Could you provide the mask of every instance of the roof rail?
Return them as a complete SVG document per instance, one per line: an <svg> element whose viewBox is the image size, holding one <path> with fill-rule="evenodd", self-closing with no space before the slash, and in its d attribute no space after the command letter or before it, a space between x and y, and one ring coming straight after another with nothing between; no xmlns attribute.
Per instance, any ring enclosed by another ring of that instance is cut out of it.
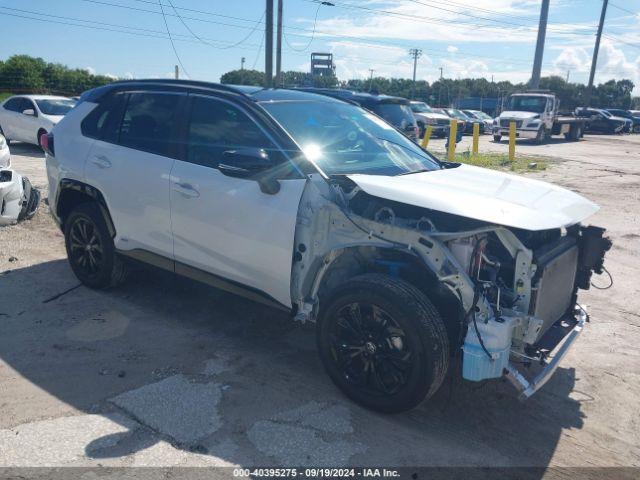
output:
<svg viewBox="0 0 640 480"><path fill-rule="evenodd" d="M80 99L82 101L95 101L102 97L105 93L122 86L153 85L196 87L204 89L220 90L244 96L248 96L240 89L219 83L192 80L172 79L130 79L128 80L118 80L96 88L87 91L83 93Z"/></svg>

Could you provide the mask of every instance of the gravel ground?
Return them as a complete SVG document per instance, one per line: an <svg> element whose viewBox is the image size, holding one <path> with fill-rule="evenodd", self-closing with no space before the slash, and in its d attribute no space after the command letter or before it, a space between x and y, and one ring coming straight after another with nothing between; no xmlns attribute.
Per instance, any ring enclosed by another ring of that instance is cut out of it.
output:
<svg viewBox="0 0 640 480"><path fill-rule="evenodd" d="M640 135L628 136L591 136L578 143L553 142L543 147L518 143L518 152L550 157L547 171L528 174L563 185L592 199L603 207L590 221L607 228L615 243L606 263L616 282L612 289L584 291L580 299L589 309L593 320L549 383L527 403L517 402L513 389L501 380L477 385L450 377L432 401L406 414L388 416L366 411L342 397L324 373L315 351L313 327L294 324L286 315L193 282L149 270L136 271L125 287L101 293L79 287L56 299L51 298L79 284L66 263L62 236L50 219L44 202L33 220L0 230L0 466L142 466L287 465L483 466L591 467L640 466L640 381L640 303L638 269L640 226ZM35 148L12 145L14 167L46 193L44 160ZM494 144L487 135L481 139L481 151L507 151L506 143ZM430 144L434 151L444 151L443 140ZM547 472L547 477L565 477L560 473Z"/></svg>

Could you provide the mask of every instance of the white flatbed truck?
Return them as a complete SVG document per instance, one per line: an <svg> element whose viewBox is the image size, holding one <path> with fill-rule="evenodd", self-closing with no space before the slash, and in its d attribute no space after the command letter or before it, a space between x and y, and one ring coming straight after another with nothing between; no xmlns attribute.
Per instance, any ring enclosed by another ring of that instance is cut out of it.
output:
<svg viewBox="0 0 640 480"><path fill-rule="evenodd" d="M542 91L531 91L529 92L512 94L509 98L507 109L500 114L494 121L493 132L494 141L499 142L504 135L508 137L510 124L513 120L516 124L516 137L530 139L540 144L544 142L553 135L564 135L565 139L571 141L577 141L583 136L587 123L587 119L570 116L558 115L560 102L553 93Z"/></svg>

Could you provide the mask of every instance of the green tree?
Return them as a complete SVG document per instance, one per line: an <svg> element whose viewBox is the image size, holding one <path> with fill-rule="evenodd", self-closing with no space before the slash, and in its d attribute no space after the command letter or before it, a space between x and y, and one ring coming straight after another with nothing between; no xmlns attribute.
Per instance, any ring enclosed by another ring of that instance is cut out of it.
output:
<svg viewBox="0 0 640 480"><path fill-rule="evenodd" d="M251 70L246 69L242 70L233 70L222 75L220 81L222 84L241 85L249 85L260 86L264 84L264 73L256 70Z"/></svg>

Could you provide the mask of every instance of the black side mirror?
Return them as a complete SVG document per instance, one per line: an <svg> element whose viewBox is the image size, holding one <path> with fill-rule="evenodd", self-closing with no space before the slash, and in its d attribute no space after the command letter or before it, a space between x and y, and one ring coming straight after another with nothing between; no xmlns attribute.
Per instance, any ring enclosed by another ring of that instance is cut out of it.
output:
<svg viewBox="0 0 640 480"><path fill-rule="evenodd" d="M223 152L223 159L218 165L219 171L223 174L230 177L250 179L258 182L263 193L272 194L278 193L280 189L280 185L278 181L270 175L268 171L275 165L265 150L257 148L242 148L240 149L230 150Z"/></svg>

